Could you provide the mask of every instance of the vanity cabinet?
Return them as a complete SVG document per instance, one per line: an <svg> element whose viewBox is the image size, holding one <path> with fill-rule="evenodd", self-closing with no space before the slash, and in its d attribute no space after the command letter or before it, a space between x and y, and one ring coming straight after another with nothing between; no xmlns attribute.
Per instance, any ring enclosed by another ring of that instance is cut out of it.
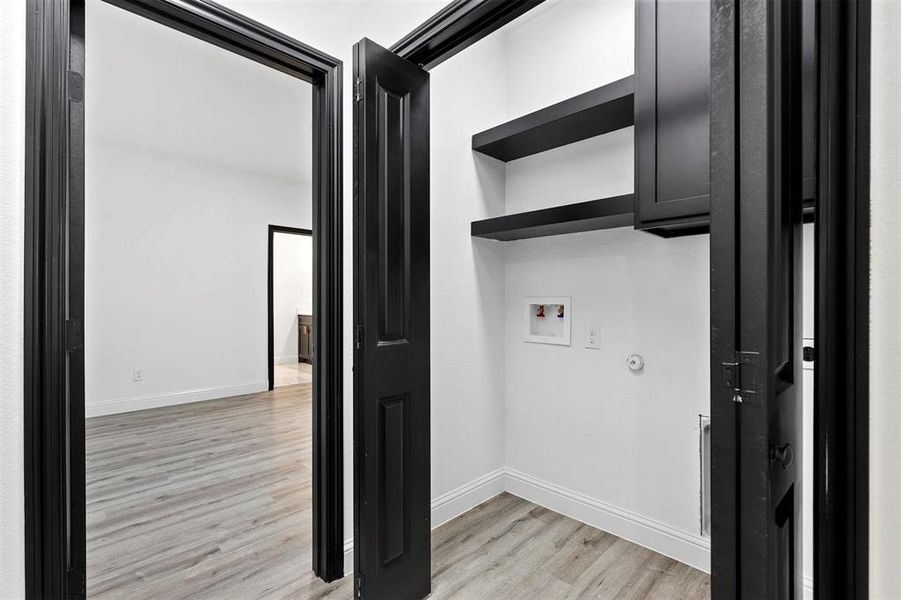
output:
<svg viewBox="0 0 901 600"><path fill-rule="evenodd" d="M699 232L708 227L710 200L710 97L710 2L702 0L640 0L636 2L635 109L635 228L666 236Z"/></svg>
<svg viewBox="0 0 901 600"><path fill-rule="evenodd" d="M313 363L313 320L312 315L306 315L298 314L298 362Z"/></svg>

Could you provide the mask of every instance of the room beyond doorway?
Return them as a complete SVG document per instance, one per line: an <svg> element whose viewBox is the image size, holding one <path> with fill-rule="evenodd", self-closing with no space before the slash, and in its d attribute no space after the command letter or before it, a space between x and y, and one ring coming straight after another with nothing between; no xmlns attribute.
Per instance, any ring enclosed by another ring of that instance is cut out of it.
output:
<svg viewBox="0 0 901 600"><path fill-rule="evenodd" d="M26 562L26 592L29 597L84 597L86 581L85 415L86 411L85 350L100 350L97 332L84 330L107 319L85 319L85 195L97 198L86 179L85 165L99 165L86 142L85 122L100 123L84 105L108 97L97 82L98 69L85 68L86 39L96 58L99 28L85 27L85 2L74 0L48 5L37 0L29 3L27 70L36 90L28 99L28 190L25 201L35 218L26 228L26 240L47 240L47 244L27 242L27 270L43 283L39 289L26 286L28 334L24 340L28 378L24 396L26 418L35 425L25 433L25 545L32 558ZM343 573L341 424L316 418L341 405L341 306L330 300L339 294L341 278L341 175L340 61L216 4L116 0L109 3L184 35L185 39L198 39L309 84L313 102L305 104L312 115L312 222L317 281L316 344L322 351L316 365L316 387L311 386L312 492L311 565L314 575L331 581ZM253 314L245 320L232 314L217 318L216 338L231 346L244 323L260 349L246 362L258 372L251 382L262 392L267 384L260 358L265 352L262 257L245 270L254 280L237 294L254 296ZM237 278L232 273L247 257L264 252L259 234L249 230L247 236L227 235L225 248L194 275L224 274L217 281L230 286ZM232 208L253 204L246 202L225 206L224 196L255 200L259 194L233 186L208 202L213 218L193 227L197 238L221 235L226 228L249 221ZM198 360L220 368L223 364L199 350L187 361L169 358L163 367L129 359L128 382L134 392L163 382L169 364L194 373ZM132 230L131 247L142 242L149 258L158 253L172 254L172 241L166 237L149 244L142 239L154 230L143 219ZM164 144L164 150L212 150L225 153L244 147L230 139L212 146L207 137L193 137L190 144ZM122 123L150 126L170 121L154 121L130 102L122 102L113 115L142 116ZM160 108L207 107L202 116L187 124L210 123L222 118L209 104L160 102ZM154 336L164 329L183 337L197 336L197 327L158 318ZM190 308L205 321L215 311L221 312L227 292ZM100 420L122 405L121 397L91 392L104 408ZM219 183L249 174L247 160L213 181ZM115 215L144 188L133 184L111 210ZM186 221L182 205L166 212L173 226L182 227ZM178 188L165 171L147 180L154 185ZM145 58L184 46L180 40L157 45ZM34 184L50 172L59 174L52 185ZM181 56L169 61L172 71L188 66ZM158 202L143 203L146 212L162 213ZM147 390L136 398L159 397L168 391ZM269 142L267 132L258 130L248 139ZM153 293L168 294L172 286L162 282ZM240 97L253 94L259 86L245 85ZM252 161L254 168L269 169L273 162ZM127 325L152 323L150 318L131 319ZM55 94L48 89L61 84L69 93ZM217 135L234 134L234 127L220 127ZM193 193L185 200L197 205L201 195ZM150 275L131 263L126 271ZM140 137L153 141L163 128ZM245 240L252 246L244 253L236 247ZM130 153L107 153L114 159L130 157ZM179 274L192 255L183 253ZM92 181L107 184L111 179L94 176ZM229 396L254 392L229 389ZM243 44L251 36L256 42L252 49ZM63 330L50 325L66 320ZM119 246L113 246L108 255L118 255ZM103 142L122 142L107 135ZM121 29L105 29L121 37ZM203 252L214 246L197 244ZM119 84L116 91L132 91ZM188 171L182 163L172 168ZM223 101L236 98L222 93ZM281 93L266 98L286 98Z"/></svg>
<svg viewBox="0 0 901 600"><path fill-rule="evenodd" d="M281 386L312 383L314 352L313 340L314 332L313 297L313 260L312 231L305 229L270 224L268 232L268 353L269 391Z"/></svg>

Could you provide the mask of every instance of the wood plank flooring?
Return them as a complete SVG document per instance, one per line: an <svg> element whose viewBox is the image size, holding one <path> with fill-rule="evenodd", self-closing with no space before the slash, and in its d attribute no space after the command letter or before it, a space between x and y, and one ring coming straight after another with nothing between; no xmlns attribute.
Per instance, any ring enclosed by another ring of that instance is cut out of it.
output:
<svg viewBox="0 0 901 600"><path fill-rule="evenodd" d="M274 386L279 387L291 385L312 383L312 364L293 362L295 363L274 364Z"/></svg>
<svg viewBox="0 0 901 600"><path fill-rule="evenodd" d="M311 574L311 429L310 385L278 387L274 392L89 419L87 425L88 597L93 598L237 599L254 598L352 598L351 577L325 585ZM649 550L504 493L433 531L433 598L485 599L648 598L709 598L709 576Z"/></svg>

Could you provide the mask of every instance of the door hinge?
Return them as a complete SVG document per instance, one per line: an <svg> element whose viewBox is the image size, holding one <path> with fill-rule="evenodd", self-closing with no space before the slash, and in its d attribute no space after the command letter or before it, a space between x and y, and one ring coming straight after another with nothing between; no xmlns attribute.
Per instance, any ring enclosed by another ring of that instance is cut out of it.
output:
<svg viewBox="0 0 901 600"><path fill-rule="evenodd" d="M354 334L354 344L356 349L362 349L364 342L364 326L356 326Z"/></svg>
<svg viewBox="0 0 901 600"><path fill-rule="evenodd" d="M723 387L731 390L733 394L733 401L737 403L743 402L745 396L755 394L757 390L757 385L759 353L755 352L736 351L732 361L721 363L721 379Z"/></svg>
<svg viewBox="0 0 901 600"><path fill-rule="evenodd" d="M354 582L354 594L355 598L361 599L363 596L363 579L362 575L356 575Z"/></svg>
<svg viewBox="0 0 901 600"><path fill-rule="evenodd" d="M810 346L803 346L803 362L814 362L816 354L814 347Z"/></svg>
<svg viewBox="0 0 901 600"><path fill-rule="evenodd" d="M362 80L360 77L356 77L354 84L354 102L358 102L362 100L362 93L361 88L362 84Z"/></svg>
<svg viewBox="0 0 901 600"><path fill-rule="evenodd" d="M73 71L68 71L67 82L68 82L67 89L67 98L72 101L77 102L82 102L84 98L84 80L81 74Z"/></svg>
<svg viewBox="0 0 901 600"><path fill-rule="evenodd" d="M69 352L83 348L83 325L81 320L66 320L65 325L65 331L64 335L65 341L65 348L67 352Z"/></svg>

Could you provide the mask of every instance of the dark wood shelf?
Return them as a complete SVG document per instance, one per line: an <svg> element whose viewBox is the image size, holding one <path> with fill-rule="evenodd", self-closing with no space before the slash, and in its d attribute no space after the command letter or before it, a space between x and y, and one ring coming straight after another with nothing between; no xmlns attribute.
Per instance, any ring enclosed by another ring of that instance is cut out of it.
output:
<svg viewBox="0 0 901 600"><path fill-rule="evenodd" d="M633 75L622 79L474 135L471 149L506 162L569 144L633 125L634 121L634 90Z"/></svg>
<svg viewBox="0 0 901 600"><path fill-rule="evenodd" d="M507 241L629 226L633 225L634 198L632 194L588 201L471 222L471 236Z"/></svg>

